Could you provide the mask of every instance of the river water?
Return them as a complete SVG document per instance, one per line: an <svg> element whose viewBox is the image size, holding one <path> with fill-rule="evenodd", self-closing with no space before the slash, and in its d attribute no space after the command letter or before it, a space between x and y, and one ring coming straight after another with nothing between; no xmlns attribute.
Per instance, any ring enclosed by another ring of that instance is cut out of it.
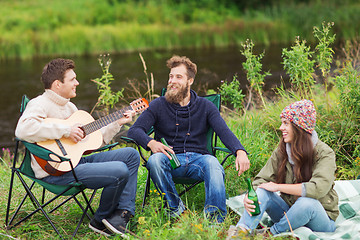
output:
<svg viewBox="0 0 360 240"><path fill-rule="evenodd" d="M142 55L146 63L148 74L153 73L155 81L155 92L159 93L161 88L165 86L167 82L169 71L166 66L166 60L175 54L187 56L198 65L198 70L193 89L198 90L206 88L217 89L220 85L222 81L230 81L236 73L243 89L246 92L247 81L242 66L244 59L240 52L239 48L226 47L228 48L184 49L165 51L153 51L143 52ZM19 107L22 95L25 94L31 98L35 97L43 92L43 88L40 78L43 66L53 58L46 57L27 60L11 60L1 61L0 76L1 87L3 90L0 96L1 113L0 116L0 148L14 147L14 131L19 115ZM77 89L77 97L71 100L77 105L79 109L90 111L96 102L98 94L95 83L90 80L102 76L101 69L98 62L97 56L86 56L78 57L60 56L66 58L72 58L76 64L76 68L77 78L80 83ZM110 69L115 79L111 86L114 91L128 87L128 81L136 79L141 83L146 79L143 66L138 53L111 54L112 63ZM281 52L283 48L289 46L273 46L266 48L260 47L254 51L256 55L265 50L265 55L262 61L263 65L263 70L270 71L272 75L266 78L265 86L265 91L269 91L281 82L281 78L286 79L281 62ZM124 96L131 96L131 91L128 90L124 92ZM200 90L199 95L204 94ZM129 103L133 99L128 99Z"/></svg>

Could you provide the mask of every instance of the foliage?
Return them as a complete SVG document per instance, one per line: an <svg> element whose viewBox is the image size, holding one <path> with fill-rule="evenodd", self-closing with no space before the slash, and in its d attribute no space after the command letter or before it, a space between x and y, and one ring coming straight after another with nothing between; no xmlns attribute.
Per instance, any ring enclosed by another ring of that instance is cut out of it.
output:
<svg viewBox="0 0 360 240"><path fill-rule="evenodd" d="M141 1L118 1L114 0L102 1L91 0L83 1L64 0L60 1L48 1L42 0L24 1L2 0L0 11L0 59L20 58L22 59L41 56L76 55L96 55L106 52L142 51L152 49L173 49L181 47L188 47L239 46L248 38L261 44L280 43L290 43L295 35L301 35L311 43L315 41L309 29L323 21L338 21L334 31L339 39L351 39L357 36L360 25L360 5L355 1L351 0L343 1L338 5L339 0L325 1L258 1L211 0L191 1L166 0L158 1L153 0Z"/></svg>
<svg viewBox="0 0 360 240"><path fill-rule="evenodd" d="M315 61L311 59L313 53L310 49L310 46L306 46L306 41L304 40L300 41L299 37L296 37L294 46L292 46L290 50L284 48L282 52L283 62L284 68L289 76L290 77L290 81L293 85L296 91L299 91L301 97L309 99L312 98L312 92L311 88L315 82L312 75L314 71L314 65Z"/></svg>
<svg viewBox="0 0 360 240"><path fill-rule="evenodd" d="M359 125L360 105L359 79L360 71L358 66L360 44L350 46L345 55L346 59L337 66L333 89L325 89L322 84L311 84L312 98L309 99L315 103L317 114L317 122L316 129L321 140L328 144L335 152L337 165L336 179L354 179L360 172L360 134ZM239 216L230 211L224 223L214 228L203 215L203 210L205 190L203 184L197 185L195 189L181 197L189 209L178 219L170 219L163 207L164 203L162 195L155 190L151 190L149 203L145 206L144 211L140 210L147 174L146 168L140 167L138 174L138 184L136 200L137 211L130 224L130 229L133 234L132 239L225 239L227 228L239 220ZM278 130L280 123L279 115L283 108L289 104L304 97L303 83L297 80L301 86L287 92L284 88L278 89L275 100L267 100L265 109L255 108L242 115L226 112L221 112L229 127L247 149L251 163L251 168L239 177L234 167L234 157L230 158L225 167L225 185L227 193L230 197L238 195L246 189L244 178L249 177L254 177L264 165L277 145L280 137ZM283 50L288 71L298 78L310 78L314 64L310 59L310 49L297 39L295 46L290 50ZM44 218L35 214L30 220L11 230L0 229L0 235L25 239L49 239L56 235ZM13 154L7 149L3 149L0 166L0 207L6 210L8 185L11 169L8 165ZM73 229L76 220L82 213L74 205L69 204L59 209L51 216L55 222L62 222L62 231L69 232ZM220 91L225 101L233 104L236 109L241 110L244 96L239 89L239 83L234 75L233 82L222 84ZM328 34L319 45L318 52L324 51L322 57L317 59L325 73L332 62L331 50L327 44L331 42L331 38ZM91 231L84 225L80 227L77 239L108 239ZM107 71L102 70L109 85L113 78L109 72L110 62L104 58L101 66L107 66ZM323 25L323 30L313 30L321 37L330 27ZM5 211L1 211L0 216L0 224L4 227ZM244 239L263 239L257 236L244 236ZM24 203L25 208L32 208L33 204L29 201ZM21 201L20 194L15 194L14 201ZM298 69L305 69L306 76L301 75ZM21 185L17 182L14 187L20 192ZM96 194L95 203L99 201L100 194ZM42 189L34 187L40 196ZM108 86L107 90L109 95L113 94ZM329 78L331 74L327 73L324 77ZM144 71L147 71L143 59ZM326 92L328 99L323 99ZM306 89L310 88L306 82ZM285 239L280 236L276 239ZM177 186L179 191L182 186ZM89 223L86 218L85 224ZM219 159L224 156L220 154Z"/></svg>
<svg viewBox="0 0 360 240"><path fill-rule="evenodd" d="M10 150L9 148L2 148L2 153L0 157L1 162L4 164L10 165L11 163L11 161L10 161L13 157L13 155Z"/></svg>
<svg viewBox="0 0 360 240"><path fill-rule="evenodd" d="M113 92L110 86L111 82L115 80L113 76L110 72L111 59L109 55L109 54L105 55L101 55L98 59L100 66L102 70L103 74L101 78L97 78L91 81L96 82L99 93L99 95L98 100L91 112L97 107L100 107L107 115L109 112L110 108L114 107L114 106L120 99L120 97L123 97L123 88L121 91Z"/></svg>
<svg viewBox="0 0 360 240"><path fill-rule="evenodd" d="M229 83L224 82L220 87L220 93L222 97L222 101L226 104L227 103L231 103L234 107L235 109L240 110L243 108L243 100L245 96L246 95L242 94L242 89L240 89L240 84L238 80L237 82L237 75L234 75L233 80Z"/></svg>
<svg viewBox="0 0 360 240"><path fill-rule="evenodd" d="M313 27L313 33L315 37L318 41L318 43L315 49L318 54L317 54L316 58L318 65L319 69L321 70L322 74L323 77L327 76L330 71L330 69L333 58L334 51L328 46L333 43L334 43L336 34L330 35L330 30L333 25L334 27L334 22L325 24L325 22L322 23L322 27L321 31L318 27Z"/></svg>
<svg viewBox="0 0 360 240"><path fill-rule="evenodd" d="M327 79L333 58L333 54L334 52L330 46L335 41L335 35L330 35L330 31L334 23L322 23L322 28L315 27L313 32L316 39L318 39L318 43L315 48L317 54L313 60L313 55L315 52L310 50L310 46L305 46L306 40L300 41L298 36L295 40L295 44L290 50L284 49L282 53L284 68L290 77L290 81L292 84L292 89L288 92L283 88L277 88L277 94L286 98L287 95L293 95L299 94L299 98L305 98L309 99L313 98L312 90L315 83L314 77L316 76L315 71L315 62L317 62L317 67L321 70L322 76L325 80L325 87L327 90ZM246 73L250 88L247 107L249 105L252 99L253 89L261 99L263 107L267 108L262 94L265 77L271 75L269 72L261 73L262 69L261 59L263 58L264 52L258 55L253 54L253 49L254 45L253 41L248 39L245 43L242 44L243 48L240 53L245 56L246 61L242 63ZM228 93L225 93L224 88L228 85L223 85L222 94L229 96L237 93L232 89L226 89Z"/></svg>
<svg viewBox="0 0 360 240"><path fill-rule="evenodd" d="M360 131L359 127L360 105L360 94L359 83L360 71L356 63L359 59L355 58L351 59L347 58L340 66L339 70L337 71L338 75L333 80L336 93L336 105L331 108L327 114L326 123L328 132L326 140L331 144L338 157L338 178L344 179L355 178L360 172L359 158L360 154ZM347 57L352 53L346 53Z"/></svg>
<svg viewBox="0 0 360 240"><path fill-rule="evenodd" d="M250 84L250 91L256 90L255 91L261 99L263 106L266 107L265 102L262 95L262 88L264 84L264 81L265 77L270 75L270 73L269 72L261 73L262 69L262 65L261 62L260 62L264 55L264 52L258 55L254 55L253 50L254 44L251 40L247 39L245 43L241 45L243 46L243 50L241 50L242 55L246 58L246 61L242 63L244 69L247 75L247 78ZM249 98L249 102L251 102L251 98Z"/></svg>
<svg viewBox="0 0 360 240"><path fill-rule="evenodd" d="M339 100L341 108L343 114L349 116L356 116L356 117L360 116L360 87L359 89L360 83L360 75L359 70L355 68L351 62L344 62L342 67L340 70L340 75L336 77L334 82L335 86L339 91Z"/></svg>

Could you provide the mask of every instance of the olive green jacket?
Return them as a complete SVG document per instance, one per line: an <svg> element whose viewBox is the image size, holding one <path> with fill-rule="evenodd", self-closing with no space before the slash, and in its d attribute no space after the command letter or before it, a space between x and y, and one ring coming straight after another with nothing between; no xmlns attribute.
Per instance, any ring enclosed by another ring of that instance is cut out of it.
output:
<svg viewBox="0 0 360 240"><path fill-rule="evenodd" d="M335 221L339 214L338 201L338 196L335 190L333 189L334 185L336 165L334 151L325 143L319 140L314 149L314 165L311 179L307 182L302 183L304 188L305 186L306 193L305 197L317 199L322 205L326 211L329 217ZM276 176L278 168L278 163L281 161L279 149L278 147L272 154L266 164L256 176L253 182L255 188L262 183L269 182L276 182ZM292 184L296 183L291 164L288 162L286 166L286 175L285 184ZM297 196L281 193L282 199L291 207L299 197Z"/></svg>

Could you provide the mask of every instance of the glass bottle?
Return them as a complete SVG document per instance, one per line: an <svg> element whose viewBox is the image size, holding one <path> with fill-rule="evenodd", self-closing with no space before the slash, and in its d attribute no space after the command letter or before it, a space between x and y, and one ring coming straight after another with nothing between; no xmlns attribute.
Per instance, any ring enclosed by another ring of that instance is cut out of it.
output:
<svg viewBox="0 0 360 240"><path fill-rule="evenodd" d="M258 198L256 193L254 189L253 188L250 178L247 178L246 180L248 187L248 199L252 200L255 203L253 203L255 206L255 212L251 212L252 217L253 216L257 216L256 215L260 214L260 209L258 201Z"/></svg>
<svg viewBox="0 0 360 240"><path fill-rule="evenodd" d="M177 168L181 165L176 155L171 153L167 151L170 156L171 156L170 163L173 169ZM169 147L169 146L164 138L161 138L161 141L164 145Z"/></svg>

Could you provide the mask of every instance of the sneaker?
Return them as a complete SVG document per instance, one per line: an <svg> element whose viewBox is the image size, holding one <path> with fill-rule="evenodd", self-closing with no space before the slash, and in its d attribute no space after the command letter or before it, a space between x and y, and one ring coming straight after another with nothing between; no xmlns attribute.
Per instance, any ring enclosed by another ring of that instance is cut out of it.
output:
<svg viewBox="0 0 360 240"><path fill-rule="evenodd" d="M233 225L232 224L229 228L228 232L227 230L227 235L226 240L229 240L242 239L248 235L248 231L240 227L237 227Z"/></svg>
<svg viewBox="0 0 360 240"><path fill-rule="evenodd" d="M237 235L238 228L236 226L232 225L231 225L228 230L227 233L227 235L226 240L229 240L236 237Z"/></svg>
<svg viewBox="0 0 360 240"><path fill-rule="evenodd" d="M109 230L113 233L118 234L122 237L127 238L128 240L129 236L125 234L128 233L127 226L130 219L132 215L126 210L118 210L120 209L116 210L115 211L110 218L103 219L102 222L106 227Z"/></svg>
<svg viewBox="0 0 360 240"><path fill-rule="evenodd" d="M108 237L109 236L113 235L113 234L110 230L109 231L106 227L102 222L99 222L94 219L92 219L89 224L89 228L98 233Z"/></svg>
<svg viewBox="0 0 360 240"><path fill-rule="evenodd" d="M180 200L179 204L176 210L170 210L168 207L167 210L170 216L170 218L174 219L178 219L182 214L185 210L186 208L182 201Z"/></svg>
<svg viewBox="0 0 360 240"><path fill-rule="evenodd" d="M270 228L266 227L265 228L257 229L254 230L254 235L264 236L262 237L266 238L270 238L272 237L272 233L270 232Z"/></svg>

